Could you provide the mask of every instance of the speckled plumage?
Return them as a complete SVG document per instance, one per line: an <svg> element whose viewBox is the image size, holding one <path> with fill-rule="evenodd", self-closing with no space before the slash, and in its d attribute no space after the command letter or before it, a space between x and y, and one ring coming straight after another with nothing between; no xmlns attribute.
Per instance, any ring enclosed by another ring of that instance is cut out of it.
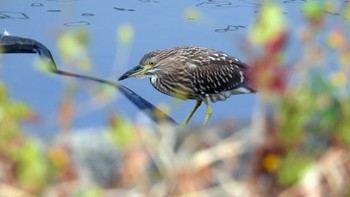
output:
<svg viewBox="0 0 350 197"><path fill-rule="evenodd" d="M197 99L204 100L207 95L213 103L214 102L226 99L233 94L251 93L255 91L249 86L248 77L246 73L249 67L239 60L220 51L206 48L194 47L177 47L173 48L153 51L145 55L140 62L140 65L144 65L148 63L148 61L161 62L160 67L167 69L165 70L151 73L147 73L151 78L150 80L152 85L158 90L168 95L183 99Z"/></svg>
<svg viewBox="0 0 350 197"><path fill-rule="evenodd" d="M251 86L249 75L251 68L236 58L229 55L223 52L207 48L183 46L184 47L178 47L152 51L144 55L140 62L139 67L144 67L144 72L135 77L150 77L150 82L155 88L161 92L174 97L182 99L195 99L199 105L203 100L209 107L209 101L214 102L226 99L234 94L252 93L256 91ZM129 71L119 79L127 78L131 73ZM148 66L146 69L144 66ZM192 116L192 111L190 116Z"/></svg>

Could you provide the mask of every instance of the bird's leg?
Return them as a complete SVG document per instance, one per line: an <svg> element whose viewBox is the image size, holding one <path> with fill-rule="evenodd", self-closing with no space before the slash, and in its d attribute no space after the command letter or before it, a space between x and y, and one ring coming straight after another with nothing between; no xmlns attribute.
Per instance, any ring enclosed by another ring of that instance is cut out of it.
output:
<svg viewBox="0 0 350 197"><path fill-rule="evenodd" d="M206 125L210 118L212 113L212 109L209 103L209 102L208 98L206 101L205 99L206 109L206 114L204 122L204 125Z"/></svg>
<svg viewBox="0 0 350 197"><path fill-rule="evenodd" d="M202 101L198 100L196 100L196 104L190 113L186 118L183 123L180 124L180 126L184 126L188 124L189 120L191 119L193 115L200 105L201 105Z"/></svg>

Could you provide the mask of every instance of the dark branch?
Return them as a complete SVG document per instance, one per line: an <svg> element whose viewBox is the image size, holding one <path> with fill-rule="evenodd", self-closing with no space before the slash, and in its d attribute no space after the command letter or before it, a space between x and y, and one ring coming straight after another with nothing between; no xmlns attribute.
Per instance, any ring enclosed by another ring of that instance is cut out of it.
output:
<svg viewBox="0 0 350 197"><path fill-rule="evenodd" d="M79 74L63 71L58 69L50 51L47 47L39 42L32 39L15 36L7 35L0 34L0 53L38 53L47 63L50 67L50 71L57 74L74 77L82 79L94 81L100 83L107 84L116 88L122 93L134 104L141 110L145 113L153 120L158 123L165 120L173 124L178 124L174 120L165 113L134 92L122 85L114 82L85 75Z"/></svg>

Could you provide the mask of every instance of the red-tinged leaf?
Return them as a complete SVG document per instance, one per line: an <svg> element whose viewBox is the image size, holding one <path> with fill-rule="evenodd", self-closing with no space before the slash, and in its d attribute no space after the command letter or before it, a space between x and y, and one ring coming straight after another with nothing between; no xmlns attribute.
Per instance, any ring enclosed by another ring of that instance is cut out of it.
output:
<svg viewBox="0 0 350 197"><path fill-rule="evenodd" d="M64 130L69 128L70 126L74 115L75 109L73 102L70 100L64 100L61 105L58 111L58 123Z"/></svg>
<svg viewBox="0 0 350 197"><path fill-rule="evenodd" d="M40 124L41 120L41 119L38 113L31 109L30 109L27 114L25 118L25 120L33 124Z"/></svg>
<svg viewBox="0 0 350 197"><path fill-rule="evenodd" d="M268 93L281 93L285 90L288 79L288 72L286 68L281 65L276 65L275 62L263 58L253 64L253 70L251 74L253 82L251 83L256 84L258 91Z"/></svg>
<svg viewBox="0 0 350 197"><path fill-rule="evenodd" d="M281 52L282 52L284 48L286 45L288 37L286 31L282 31L278 33L277 36L271 39L266 43L265 48L267 52L267 56L273 56L277 55Z"/></svg>

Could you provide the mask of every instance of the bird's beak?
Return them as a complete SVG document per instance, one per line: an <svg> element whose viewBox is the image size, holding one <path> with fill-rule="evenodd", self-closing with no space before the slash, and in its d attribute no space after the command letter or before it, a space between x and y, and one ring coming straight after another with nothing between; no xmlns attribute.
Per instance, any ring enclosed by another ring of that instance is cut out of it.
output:
<svg viewBox="0 0 350 197"><path fill-rule="evenodd" d="M123 80L127 78L134 77L142 77L144 74L150 67L149 65L143 66L139 65L131 69L125 73L120 77L119 77L118 81Z"/></svg>

